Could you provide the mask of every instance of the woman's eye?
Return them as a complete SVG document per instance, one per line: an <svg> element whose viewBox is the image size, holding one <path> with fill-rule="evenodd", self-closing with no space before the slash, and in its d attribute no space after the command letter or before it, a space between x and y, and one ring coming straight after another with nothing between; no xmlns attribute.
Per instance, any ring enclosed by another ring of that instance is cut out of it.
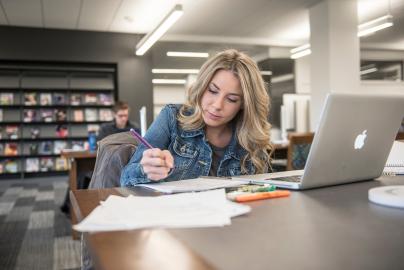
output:
<svg viewBox="0 0 404 270"><path fill-rule="evenodd" d="M233 99L232 99L228 98L229 102L234 103L235 103L239 100Z"/></svg>
<svg viewBox="0 0 404 270"><path fill-rule="evenodd" d="M214 94L218 93L218 91L211 88L208 88L208 90L209 92Z"/></svg>

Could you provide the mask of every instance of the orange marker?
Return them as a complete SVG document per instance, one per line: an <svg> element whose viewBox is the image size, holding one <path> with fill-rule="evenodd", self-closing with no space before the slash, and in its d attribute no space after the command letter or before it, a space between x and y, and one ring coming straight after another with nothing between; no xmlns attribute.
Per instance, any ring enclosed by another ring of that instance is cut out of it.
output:
<svg viewBox="0 0 404 270"><path fill-rule="evenodd" d="M241 194L236 196L235 199L236 202L245 202L257 200L265 199L282 197L286 197L290 195L290 191L284 190L276 190L278 191L265 192L261 192L245 194Z"/></svg>

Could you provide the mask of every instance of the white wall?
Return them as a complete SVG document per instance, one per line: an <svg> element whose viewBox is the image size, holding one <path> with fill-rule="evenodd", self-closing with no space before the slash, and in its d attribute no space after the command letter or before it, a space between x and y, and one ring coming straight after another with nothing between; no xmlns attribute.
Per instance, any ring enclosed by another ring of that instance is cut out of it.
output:
<svg viewBox="0 0 404 270"><path fill-rule="evenodd" d="M153 107L154 115L154 120L161 110L165 105L170 103L177 104L181 104L185 102L185 85L154 85L153 88L153 99L154 109Z"/></svg>

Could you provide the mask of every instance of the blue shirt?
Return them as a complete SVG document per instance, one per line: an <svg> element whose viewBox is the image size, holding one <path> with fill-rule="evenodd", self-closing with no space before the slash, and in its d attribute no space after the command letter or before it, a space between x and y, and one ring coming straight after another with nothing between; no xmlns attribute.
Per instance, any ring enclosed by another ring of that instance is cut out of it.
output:
<svg viewBox="0 0 404 270"><path fill-rule="evenodd" d="M203 128L195 130L188 131L181 128L177 119L177 115L181 105L174 105L170 104L165 106L157 118L149 128L144 138L155 148L166 149L173 155L174 161L174 168L164 181L169 181L196 178L200 176L207 176L210 170L212 161L212 150L206 139ZM232 138L226 149L222 159L220 160L217 172L217 176L236 176L241 174L241 160L248 152L238 144L234 131ZM151 182L141 168L140 161L146 148L143 144L139 144L139 146L127 165L123 169L120 180L122 186L131 186L142 183L147 183ZM253 174L255 171L251 161L247 160L246 165L248 174Z"/></svg>

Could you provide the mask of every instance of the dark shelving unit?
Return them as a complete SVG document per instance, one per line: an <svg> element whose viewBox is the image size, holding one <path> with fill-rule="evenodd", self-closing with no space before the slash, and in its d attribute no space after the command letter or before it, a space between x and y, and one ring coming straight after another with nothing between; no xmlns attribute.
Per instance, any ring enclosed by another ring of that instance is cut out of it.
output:
<svg viewBox="0 0 404 270"><path fill-rule="evenodd" d="M62 161L60 154L61 149L81 148L86 142L89 129L96 129L101 124L112 120L112 106L118 98L117 81L117 69L115 64L67 63L53 62L13 61L0 61L0 179L9 178L22 178L34 176L54 175L67 174L68 168L61 169Z"/></svg>

